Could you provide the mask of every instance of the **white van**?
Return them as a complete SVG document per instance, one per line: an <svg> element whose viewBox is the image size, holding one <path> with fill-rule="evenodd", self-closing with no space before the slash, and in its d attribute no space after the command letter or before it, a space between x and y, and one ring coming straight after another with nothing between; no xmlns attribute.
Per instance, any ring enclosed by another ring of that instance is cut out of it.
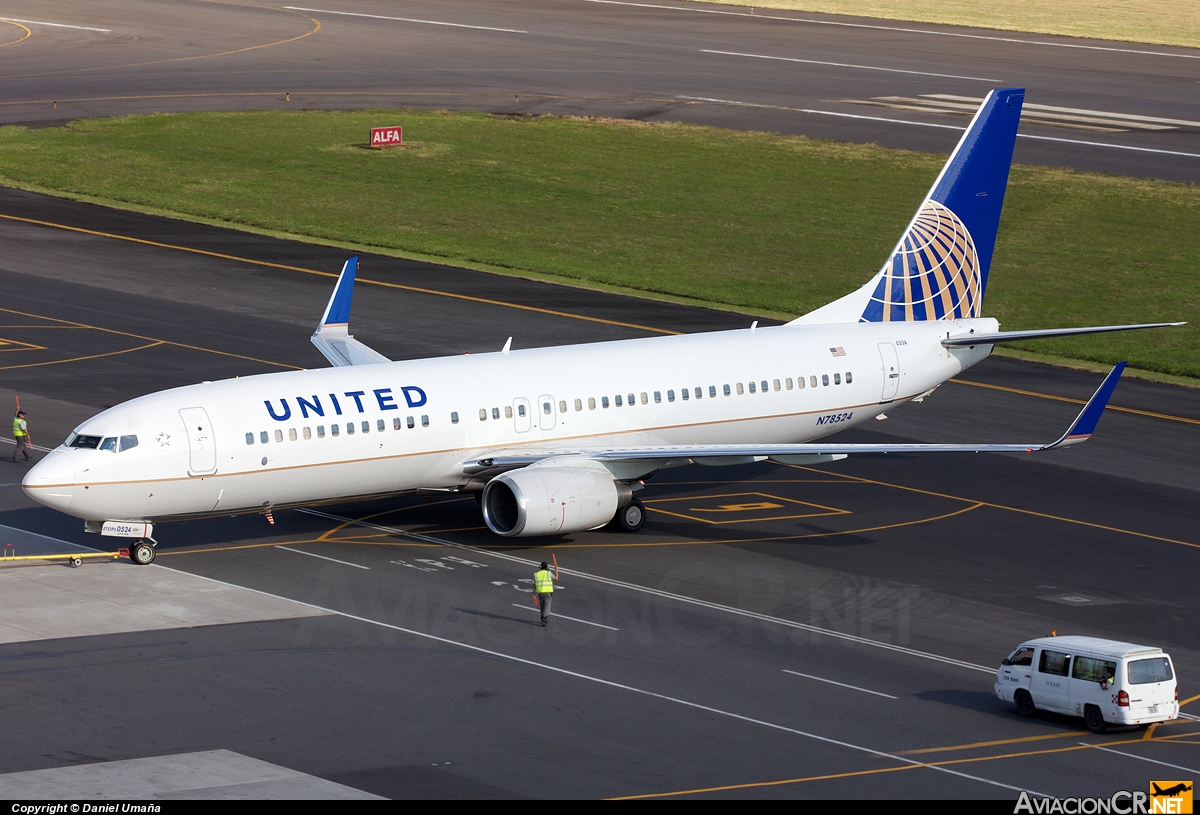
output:
<svg viewBox="0 0 1200 815"><path fill-rule="evenodd" d="M1141 725L1178 718L1179 711L1177 682L1170 657L1159 648L1083 636L1064 636L1034 639L1023 643L1006 658L998 669L994 688L999 700L1014 703L1022 716L1030 716L1038 709L1082 717L1090 731L1101 732L1109 725Z"/></svg>

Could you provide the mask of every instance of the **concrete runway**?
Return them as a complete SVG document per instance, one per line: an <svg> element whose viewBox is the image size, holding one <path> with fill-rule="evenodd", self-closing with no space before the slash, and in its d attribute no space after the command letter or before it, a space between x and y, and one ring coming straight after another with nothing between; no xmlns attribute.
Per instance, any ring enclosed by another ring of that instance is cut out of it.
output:
<svg viewBox="0 0 1200 815"><path fill-rule="evenodd" d="M764 465L673 470L653 480L645 493L650 518L641 534L584 533L553 540L502 541L487 533L471 498L407 498L296 511L160 526L156 566L90 560L81 568L7 564L0 599L0 680L7 738L0 742L0 798L45 782L69 799L82 772L99 794L133 797L275 797L291 782L298 796L464 797L1015 798L1021 789L1062 797L1147 789L1149 780L1198 775L1197 720L1093 736L1076 720L1046 714L1025 721L991 695L993 668L1018 641L1054 630L1162 644L1176 660L1181 701L1198 699L1200 604L1195 593L1200 475L1195 455L1200 398L1195 390L1124 380L1090 443L1041 456L865 457L818 469ZM346 252L0 190L2 400L19 394L38 444L54 446L81 420L122 399L199 380L325 364L308 340ZM365 254L353 319L354 334L394 359L497 348L512 334L516 347L745 326L749 318ZM1099 375L994 359L858 435L864 442L1053 439L1099 382ZM0 534L18 555L102 545L78 521L33 504L16 487L25 465L0 462ZM527 590L536 563L553 554L562 568L551 627L541 630Z"/></svg>
<svg viewBox="0 0 1200 815"><path fill-rule="evenodd" d="M0 9L10 22L0 22L0 122L58 126L77 117L192 110L402 107L569 114L693 122L948 153L979 99L993 86L1023 86L1029 89L1015 161L1188 182L1200 181L1200 51L1187 49L808 14L676 2L641 3L606 0L416 0L402 4L365 0L325 0L310 7L163 0L13 0Z"/></svg>

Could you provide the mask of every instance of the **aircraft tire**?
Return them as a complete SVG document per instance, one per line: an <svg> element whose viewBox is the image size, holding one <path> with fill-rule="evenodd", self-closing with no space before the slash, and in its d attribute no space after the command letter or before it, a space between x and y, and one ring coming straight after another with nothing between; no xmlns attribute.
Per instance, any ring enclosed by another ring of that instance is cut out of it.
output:
<svg viewBox="0 0 1200 815"><path fill-rule="evenodd" d="M1017 711L1021 716L1028 717L1032 716L1036 709L1031 696L1026 690L1018 690L1014 696Z"/></svg>
<svg viewBox="0 0 1200 815"><path fill-rule="evenodd" d="M153 547L145 541L139 541L130 548L130 558L136 565L148 565L154 562L156 553Z"/></svg>
<svg viewBox="0 0 1200 815"><path fill-rule="evenodd" d="M645 511L644 506L640 500L635 498L627 505L619 509L614 518L614 523L617 530L624 533L631 533L639 531L645 523Z"/></svg>

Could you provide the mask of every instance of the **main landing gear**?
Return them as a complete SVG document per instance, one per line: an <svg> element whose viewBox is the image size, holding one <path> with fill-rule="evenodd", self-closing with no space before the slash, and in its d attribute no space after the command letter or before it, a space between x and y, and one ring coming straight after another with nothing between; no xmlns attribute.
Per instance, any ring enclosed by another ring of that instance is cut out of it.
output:
<svg viewBox="0 0 1200 815"><path fill-rule="evenodd" d="M129 556L131 561L138 565L149 565L155 561L156 553L153 541L139 540L129 547Z"/></svg>
<svg viewBox="0 0 1200 815"><path fill-rule="evenodd" d="M633 498L630 503L618 510L612 522L613 528L618 531L625 533L631 533L639 531L644 524L646 515L644 505L639 499Z"/></svg>

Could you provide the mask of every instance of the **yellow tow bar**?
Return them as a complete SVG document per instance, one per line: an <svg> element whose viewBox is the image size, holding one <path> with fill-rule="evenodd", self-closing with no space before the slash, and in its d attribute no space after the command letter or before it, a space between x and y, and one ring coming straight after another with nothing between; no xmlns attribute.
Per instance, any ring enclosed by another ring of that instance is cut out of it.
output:
<svg viewBox="0 0 1200 815"><path fill-rule="evenodd" d="M5 544L2 557L0 563L18 563L41 562L64 560L69 562L72 567L80 567L85 559L110 559L114 560L128 556L128 550L113 552L105 552L70 554L52 554L21 556L17 556L15 548L12 544Z"/></svg>

